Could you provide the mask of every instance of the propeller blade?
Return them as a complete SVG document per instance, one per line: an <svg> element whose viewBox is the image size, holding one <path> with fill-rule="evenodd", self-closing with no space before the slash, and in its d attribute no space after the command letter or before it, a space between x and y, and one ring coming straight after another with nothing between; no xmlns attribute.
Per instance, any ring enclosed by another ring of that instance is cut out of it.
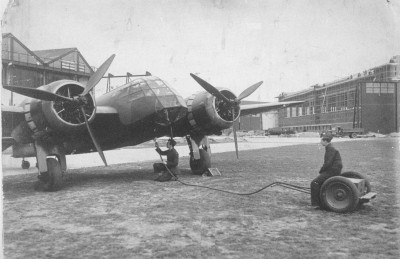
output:
<svg viewBox="0 0 400 259"><path fill-rule="evenodd" d="M98 83L107 71L112 62L115 57L115 54L113 54L103 63L89 79L84 91L81 94L81 96L84 96L94 88Z"/></svg>
<svg viewBox="0 0 400 259"><path fill-rule="evenodd" d="M251 86L246 89L239 95L238 100L239 101L247 97L252 94L255 90L257 90L259 86L264 82L262 81L259 82Z"/></svg>
<svg viewBox="0 0 400 259"><path fill-rule="evenodd" d="M24 87L18 86L4 85L3 88L12 92L13 92L29 97L41 100L48 101L54 101L58 100L69 101L73 101L73 99L50 92L41 89Z"/></svg>
<svg viewBox="0 0 400 259"><path fill-rule="evenodd" d="M213 86L207 82L195 75L191 73L190 74L194 79L196 81L209 93L224 100L225 101L231 103L232 101L227 98L218 90Z"/></svg>
<svg viewBox="0 0 400 259"><path fill-rule="evenodd" d="M233 118L232 119L233 123L232 127L233 127L234 140L235 144L235 148L237 159L239 159L238 149L237 136L235 126L234 127L235 111L233 107L232 109L232 114Z"/></svg>
<svg viewBox="0 0 400 259"><path fill-rule="evenodd" d="M85 123L86 125L91 138L95 146L97 151L99 154L105 165L106 167L107 165L107 163L103 152L95 137L94 133L92 131L87 119L83 105L82 107L81 105L80 109L83 116L85 120Z"/></svg>

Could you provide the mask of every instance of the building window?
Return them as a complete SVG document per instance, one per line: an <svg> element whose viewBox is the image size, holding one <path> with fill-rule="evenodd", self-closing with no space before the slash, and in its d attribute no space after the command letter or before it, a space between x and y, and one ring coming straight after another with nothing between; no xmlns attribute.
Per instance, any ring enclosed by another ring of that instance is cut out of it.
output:
<svg viewBox="0 0 400 259"><path fill-rule="evenodd" d="M394 93L395 84L393 83L388 83L387 86L388 90L387 88L387 93Z"/></svg>
<svg viewBox="0 0 400 259"><path fill-rule="evenodd" d="M386 83L382 83L381 86L381 90L380 88L381 92L379 93L388 93L388 84Z"/></svg>
<svg viewBox="0 0 400 259"><path fill-rule="evenodd" d="M340 93L342 94L338 94L337 99L337 106L339 111L344 110L346 109L347 95L344 93Z"/></svg>
<svg viewBox="0 0 400 259"><path fill-rule="evenodd" d="M296 117L297 115L297 107L292 107L292 117Z"/></svg>
<svg viewBox="0 0 400 259"><path fill-rule="evenodd" d="M379 94L380 92L380 83L366 83L366 93L375 93Z"/></svg>
<svg viewBox="0 0 400 259"><path fill-rule="evenodd" d="M383 94L394 93L394 83L366 83L366 93L373 94Z"/></svg>
<svg viewBox="0 0 400 259"><path fill-rule="evenodd" d="M347 106L347 109L353 109L355 104L355 91L353 90L349 92L348 93L347 104L346 108Z"/></svg>
<svg viewBox="0 0 400 259"><path fill-rule="evenodd" d="M327 112L332 112L336 111L336 96L329 96L327 99Z"/></svg>

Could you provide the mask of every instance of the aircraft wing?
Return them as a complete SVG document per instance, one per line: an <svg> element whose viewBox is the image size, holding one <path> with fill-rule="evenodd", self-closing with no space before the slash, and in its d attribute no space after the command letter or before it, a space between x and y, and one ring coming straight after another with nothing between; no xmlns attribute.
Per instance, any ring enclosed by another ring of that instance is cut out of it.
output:
<svg viewBox="0 0 400 259"><path fill-rule="evenodd" d="M119 116L118 112L114 107L106 106L97 106L96 109L96 115L94 120L91 124L94 129L97 129L103 127L103 125L107 125L109 123L114 123L118 121L119 123Z"/></svg>
<svg viewBox="0 0 400 259"><path fill-rule="evenodd" d="M1 105L1 111L4 112L12 113L17 114L22 114L23 116L24 112L24 111L22 107L16 106L11 106Z"/></svg>
<svg viewBox="0 0 400 259"><path fill-rule="evenodd" d="M116 109L112 107L108 106L97 106L96 109L96 117L97 115L108 114L113 114L117 115L118 113Z"/></svg>
<svg viewBox="0 0 400 259"><path fill-rule="evenodd" d="M281 102L265 103L255 104L241 105L241 115L257 114L260 113L267 112L272 110L276 110L280 108L290 107L291 106L299 104L304 103L304 101L292 101L290 102Z"/></svg>
<svg viewBox="0 0 400 259"><path fill-rule="evenodd" d="M18 125L20 124L20 122L25 120L25 113L22 107L10 106L1 105L2 119L2 151L3 151L14 144L15 140L11 137L11 133L14 128Z"/></svg>

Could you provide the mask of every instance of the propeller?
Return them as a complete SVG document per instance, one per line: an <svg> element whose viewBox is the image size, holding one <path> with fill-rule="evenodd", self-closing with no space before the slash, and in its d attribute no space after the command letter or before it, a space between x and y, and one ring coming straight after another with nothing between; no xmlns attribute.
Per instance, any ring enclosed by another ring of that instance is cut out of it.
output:
<svg viewBox="0 0 400 259"><path fill-rule="evenodd" d="M264 82L262 81L259 82L249 87L242 92L237 99L240 101L241 100L247 97L253 93L253 92L257 90L259 86Z"/></svg>
<svg viewBox="0 0 400 259"><path fill-rule="evenodd" d="M94 134L91 129L90 124L88 122L87 117L85 113L84 107L82 106L81 105L80 109L83 116L84 117L86 126L90 136L99 154L105 165L106 167L107 165L107 163L103 152Z"/></svg>
<svg viewBox="0 0 400 259"><path fill-rule="evenodd" d="M84 118L85 124L96 149L104 163L107 167L107 163L103 152L88 122L87 117L84 106L88 103L86 95L95 87L104 75L110 66L112 62L115 57L115 54L113 54L103 63L89 79L82 93L72 98L68 88L68 97L41 89L21 87L21 86L4 85L3 88L22 95L33 98L45 101L58 101L65 102L69 105L78 108L81 114Z"/></svg>
<svg viewBox="0 0 400 259"><path fill-rule="evenodd" d="M204 80L195 75L191 73L190 74L194 79L196 81L208 92L216 97L218 97L224 100L225 101L230 103L231 101L231 100L225 97L220 91L210 84Z"/></svg>
<svg viewBox="0 0 400 259"><path fill-rule="evenodd" d="M235 119L235 106L237 106L240 104L241 100L247 97L257 90L259 86L264 82L262 81L261 81L247 88L236 98L232 99L228 98L222 94L219 90L204 80L197 76L191 73L190 74L194 79L197 82L209 93L216 97L221 99L230 105L232 110L232 120L234 123ZM239 158L238 151L237 134L235 128L233 124L233 132L234 136L235 148L237 158Z"/></svg>
<svg viewBox="0 0 400 259"><path fill-rule="evenodd" d="M234 138L235 147L236 155L237 159L239 159L238 148L237 135L235 125L232 125ZM232 119L234 122L235 118L235 110L233 106L232 111Z"/></svg>
<svg viewBox="0 0 400 259"><path fill-rule="evenodd" d="M84 96L90 92L98 83L102 78L107 71L112 62L115 57L115 54L113 54L103 63L89 79L87 84L86 85L85 89L81 94L81 96Z"/></svg>
<svg viewBox="0 0 400 259"><path fill-rule="evenodd" d="M262 81L261 81L251 86L246 89L240 94L238 98L234 99L233 100L226 97L216 88L204 80L197 76L191 73L190 74L194 79L196 81L208 92L216 97L218 97L231 104L240 103L241 100L247 97L252 94L255 90L257 90L259 86L264 82Z"/></svg>
<svg viewBox="0 0 400 259"><path fill-rule="evenodd" d="M4 85L3 88L10 91L29 97L38 99L46 101L55 101L59 100L66 101L73 101L73 99L60 95L40 89L23 87L10 85Z"/></svg>

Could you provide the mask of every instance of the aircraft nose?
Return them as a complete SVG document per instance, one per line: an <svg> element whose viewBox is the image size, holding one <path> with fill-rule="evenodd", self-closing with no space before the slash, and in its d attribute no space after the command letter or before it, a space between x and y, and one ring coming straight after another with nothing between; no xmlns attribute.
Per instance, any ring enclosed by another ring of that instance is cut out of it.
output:
<svg viewBox="0 0 400 259"><path fill-rule="evenodd" d="M182 106L176 106L174 107L164 108L156 112L157 117L156 120L159 124L168 125L174 123L185 116L187 112L187 108Z"/></svg>

